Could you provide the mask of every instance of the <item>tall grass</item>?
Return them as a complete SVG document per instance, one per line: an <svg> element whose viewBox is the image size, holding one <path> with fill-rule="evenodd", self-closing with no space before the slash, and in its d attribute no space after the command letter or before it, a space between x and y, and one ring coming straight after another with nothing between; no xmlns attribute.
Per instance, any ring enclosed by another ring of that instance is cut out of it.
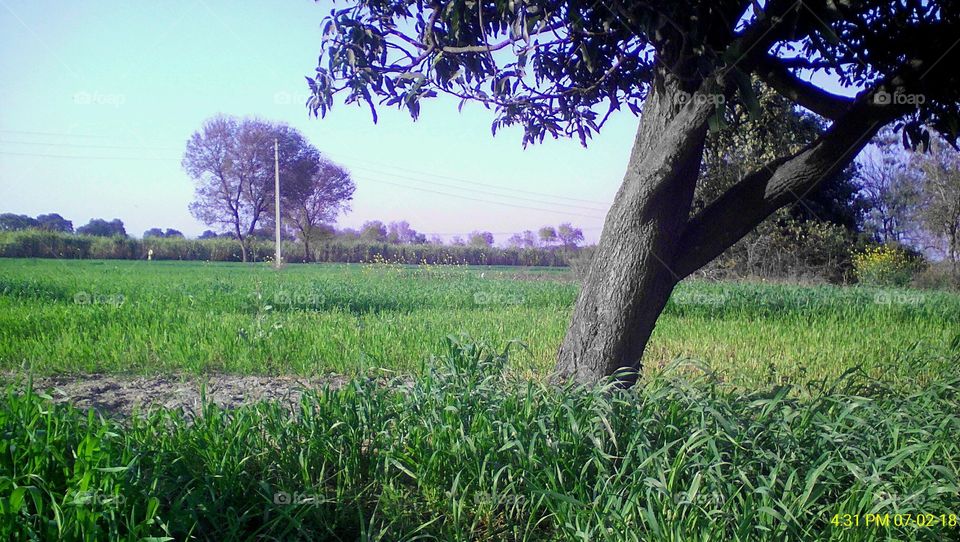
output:
<svg viewBox="0 0 960 542"><path fill-rule="evenodd" d="M309 394L299 405L261 404L227 412L209 404L196 419L186 420L177 412L157 411L120 423L51 403L45 396L9 390L0 411L0 428L7 443L0 459L0 535L6 539L135 540L148 536L213 540L263 539L281 540L934 540L957 539L958 526L845 526L832 520L838 513L864 518L869 514L927 514L948 519L960 511L960 373L955 368L920 391L905 394L860 377L848 376L799 399L784 386L744 394L668 372L631 391L551 386L505 376L506 354L450 338L444 352L429 363L413 384L378 384L360 377L343 389Z"/></svg>

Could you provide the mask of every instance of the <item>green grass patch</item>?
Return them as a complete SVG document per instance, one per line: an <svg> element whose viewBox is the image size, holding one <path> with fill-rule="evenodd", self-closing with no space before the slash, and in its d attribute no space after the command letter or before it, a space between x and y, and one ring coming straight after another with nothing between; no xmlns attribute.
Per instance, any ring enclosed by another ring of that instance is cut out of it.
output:
<svg viewBox="0 0 960 542"><path fill-rule="evenodd" d="M262 404L226 411L208 404L197 418L187 421L177 412L162 411L115 422L9 388L0 415L5 450L0 455L0 537L12 540L45 539L80 540L170 538L302 540L941 540L957 538L956 514L960 512L960 372L955 368L918 392L903 393L861 376L847 376L800 399L785 386L744 394L669 370L631 391L553 387L504 375L507 357L474 344L450 340L445 353L432 360L413 384L378 384L360 377L343 389L308 395L293 414L288 404ZM949 525L863 525L867 517L904 517L897 514L926 514ZM841 513L860 518L861 526L847 528L834 518Z"/></svg>
<svg viewBox="0 0 960 542"><path fill-rule="evenodd" d="M27 367L36 374L106 372L114 373L221 372L252 374L359 374L373 367L415 374L428 354L440 348L446 336L463 332L496 344L518 339L526 345L512 356L510 370L529 378L541 378L552 369L555 352L563 336L578 287L558 270L536 269L369 265L291 265L278 272L264 265L186 262L22 260L0 259L0 367L9 371ZM919 388L956 362L960 345L960 296L948 293L882 289L687 282L680 284L658 325L644 361L649 374L677 359L693 360L715 372L721 381L748 389L762 385L809 382L835 378L850 368L861 367L872 377Z"/></svg>

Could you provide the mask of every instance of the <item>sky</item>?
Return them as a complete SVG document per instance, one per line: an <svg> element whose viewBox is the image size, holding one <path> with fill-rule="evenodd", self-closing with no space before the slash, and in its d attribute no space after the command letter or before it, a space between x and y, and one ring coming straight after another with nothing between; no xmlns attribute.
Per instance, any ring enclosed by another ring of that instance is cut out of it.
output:
<svg viewBox="0 0 960 542"><path fill-rule="evenodd" d="M638 120L627 111L613 117L586 150L575 140L549 140L523 150L520 129L505 129L491 136L492 112L470 103L458 114L456 100L441 97L425 102L417 123L404 111L382 108L376 125L367 109L338 103L325 119L310 118L304 104L308 94L304 77L314 72L320 50L322 21L333 5L328 1L292 0L287 2L192 0L169 0L158 2L0 0L0 191L0 212L35 215L57 211L80 227L92 218L121 219L134 237L151 227L176 228L193 237L208 228L188 213L195 185L179 164L187 139L205 120L219 113L285 122L298 129L325 154L351 171L357 186L351 211L338 221L340 227L357 227L367 220L407 220L417 231L449 237L477 230L493 231L501 244L510 233L568 221L582 228L588 242L598 239L605 214L623 176Z"/></svg>

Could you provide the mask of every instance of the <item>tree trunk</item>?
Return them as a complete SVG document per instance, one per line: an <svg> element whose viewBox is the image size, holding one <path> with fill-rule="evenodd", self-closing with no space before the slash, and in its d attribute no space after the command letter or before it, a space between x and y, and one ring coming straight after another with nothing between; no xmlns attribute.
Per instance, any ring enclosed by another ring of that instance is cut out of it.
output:
<svg viewBox="0 0 960 542"><path fill-rule="evenodd" d="M630 386L637 379L642 355L659 316L681 276L671 268L680 236L689 218L694 190L699 173L708 117L714 111L707 94L680 107L686 97L676 80L666 76L653 85L647 98L624 180L606 219L602 235L574 309L572 320L558 354L557 377L589 384L615 374L622 385Z"/></svg>
<svg viewBox="0 0 960 542"><path fill-rule="evenodd" d="M245 263L248 261L248 256L247 243L246 239L242 238L238 241L240 242L242 258L242 262Z"/></svg>
<svg viewBox="0 0 960 542"><path fill-rule="evenodd" d="M608 214L598 247L576 304L572 320L558 354L556 377L591 384L615 374L622 385L632 385L638 375L642 355L656 322L676 283L705 265L750 232L771 213L815 189L825 179L850 163L882 126L905 114L904 109L875 106L872 95L863 95L820 137L795 154L776 158L747 175L694 216L690 216L692 196L698 176L706 130L706 122L713 110L709 94L698 91L684 108L674 105L683 94L669 79L662 79L651 86L625 179Z"/></svg>

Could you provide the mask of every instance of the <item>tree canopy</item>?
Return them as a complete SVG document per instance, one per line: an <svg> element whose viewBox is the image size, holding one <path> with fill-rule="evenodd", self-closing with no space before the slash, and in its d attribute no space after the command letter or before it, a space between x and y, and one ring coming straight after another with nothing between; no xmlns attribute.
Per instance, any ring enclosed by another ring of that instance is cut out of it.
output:
<svg viewBox="0 0 960 542"><path fill-rule="evenodd" d="M793 101L831 120L853 109L854 101L809 82L813 74L825 75L841 85L862 89L874 99L866 108L893 111L895 117L909 114L903 133L906 143L927 144L926 124L955 140L960 126L957 102L960 72L948 67L960 64L960 48L953 47L960 33L960 11L953 0L891 2L884 0L846 2L766 0L648 1L644 2L544 1L424 2L420 0L358 0L331 12L324 22L324 50L314 76L307 79L314 95L308 104L315 114L325 115L337 93L346 93L346 101L365 103L375 112L377 105L405 107L416 118L421 100L442 93L483 103L497 110L494 127L517 124L524 128L524 143L544 140L545 136L575 135L585 142L611 112L625 107L637 114L659 68L678 75L686 92L713 94L726 107L738 102L755 109L757 101L749 80L752 73Z"/></svg>

